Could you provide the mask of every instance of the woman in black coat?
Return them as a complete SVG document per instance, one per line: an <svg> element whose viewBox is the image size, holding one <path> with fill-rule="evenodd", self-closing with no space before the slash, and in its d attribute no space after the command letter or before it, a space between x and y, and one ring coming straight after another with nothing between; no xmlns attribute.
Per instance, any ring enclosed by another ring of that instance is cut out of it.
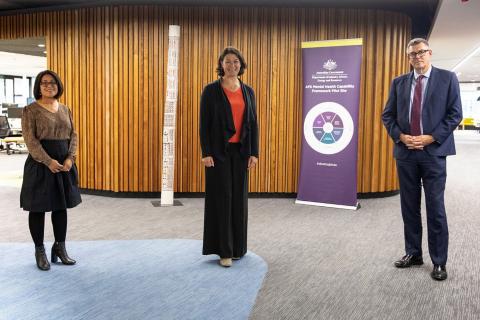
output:
<svg viewBox="0 0 480 320"><path fill-rule="evenodd" d="M200 107L200 139L202 151L202 162L206 168L205 210L203 255L216 254L220 256L220 265L227 267L232 266L232 259L239 259L247 253L248 190L248 169L254 168L258 161L258 131L255 98L253 89L242 82L238 78L246 68L246 63L240 51L233 47L228 47L223 50L218 60L217 72L219 79L207 85L202 92Z"/></svg>

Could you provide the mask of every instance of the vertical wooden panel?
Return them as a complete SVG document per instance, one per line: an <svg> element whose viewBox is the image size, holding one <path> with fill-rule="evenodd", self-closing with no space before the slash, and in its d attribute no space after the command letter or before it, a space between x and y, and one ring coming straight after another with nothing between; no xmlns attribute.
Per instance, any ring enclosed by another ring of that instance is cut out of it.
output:
<svg viewBox="0 0 480 320"><path fill-rule="evenodd" d="M204 85L216 79L217 54L227 45L234 45L243 51L248 64L243 80L255 89L260 136L260 159L258 167L250 173L250 190L256 192L296 192L302 125L301 41L309 41L360 37L364 39L359 116L358 192L379 192L397 189L395 166L391 153L392 143L382 125L380 118L392 78L408 70L408 62L404 54L410 31L410 20L402 14L375 10L304 8L271 8L191 7L133 6L113 6L15 15L0 17L0 39L45 36L49 68L57 72L64 81L66 91L61 100L71 108L80 138L77 163L79 167L81 187L100 190L145 192L160 191L161 177L162 133L169 24L179 24L181 28L181 50L180 57L175 190L179 192L199 192L203 190L204 179L198 135L200 93Z"/></svg>

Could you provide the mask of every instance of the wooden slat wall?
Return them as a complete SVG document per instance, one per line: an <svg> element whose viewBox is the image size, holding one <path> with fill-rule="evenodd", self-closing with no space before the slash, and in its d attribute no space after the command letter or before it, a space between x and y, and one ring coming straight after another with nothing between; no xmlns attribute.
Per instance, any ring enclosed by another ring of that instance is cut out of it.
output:
<svg viewBox="0 0 480 320"><path fill-rule="evenodd" d="M178 102L175 188L176 192L199 192L203 190L204 174L201 166L198 133L199 98L203 86L216 78L215 72L217 56L225 45L234 45L242 50L249 66L242 79L256 90L260 131L260 165L250 174L250 192L296 192L299 159L302 110L301 59L300 42L330 39L364 38L359 135L358 192L380 192L398 189L391 143L381 123L381 113L387 97L390 83L394 77L408 70L404 49L410 35L410 19L401 14L374 10L304 8L219 8L140 6L111 6L0 17L0 39L47 36L48 68L56 71L64 81L65 91L62 101L72 109L80 139L78 163L81 187L99 190L146 192L161 191L162 121L164 101L169 24L179 24L181 28L180 81Z"/></svg>

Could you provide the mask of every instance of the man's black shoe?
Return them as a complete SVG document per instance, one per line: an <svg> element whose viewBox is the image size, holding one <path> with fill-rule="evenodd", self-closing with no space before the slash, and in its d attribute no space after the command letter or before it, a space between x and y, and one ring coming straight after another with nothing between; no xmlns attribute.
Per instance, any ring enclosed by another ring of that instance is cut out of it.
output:
<svg viewBox="0 0 480 320"><path fill-rule="evenodd" d="M421 265L423 264L423 260L421 256L406 255L394 263L395 267L400 268L407 268L416 265Z"/></svg>
<svg viewBox="0 0 480 320"><path fill-rule="evenodd" d="M447 273L445 265L434 265L433 270L431 273L431 277L436 280L441 281L447 279Z"/></svg>

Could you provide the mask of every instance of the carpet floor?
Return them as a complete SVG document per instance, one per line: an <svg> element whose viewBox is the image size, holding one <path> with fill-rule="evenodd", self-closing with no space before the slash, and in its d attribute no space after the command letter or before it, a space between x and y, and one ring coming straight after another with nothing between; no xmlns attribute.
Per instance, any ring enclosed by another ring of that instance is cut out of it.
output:
<svg viewBox="0 0 480 320"><path fill-rule="evenodd" d="M43 319L48 320L105 319L222 319L243 320L248 318L268 267L264 260L250 251L230 268L219 267L217 257L200 255L202 242L197 240L179 240L68 241L68 253L78 261L75 266L65 266L60 263L52 264L50 271L39 271L34 263L33 249L31 243L0 243L0 320L26 320Z"/></svg>
<svg viewBox="0 0 480 320"><path fill-rule="evenodd" d="M423 243L425 266L400 271L393 266L393 262L404 254L403 228L399 196L360 200L361 210L355 211L298 205L291 199L249 199L248 248L264 259L268 265L268 270L249 317L252 320L344 320L406 320L479 320L480 314L480 136L477 132L457 131L455 135L457 154L446 159L448 174L445 199L450 234L449 257L447 266L449 278L442 282L433 281L429 276L432 266L428 253L426 236ZM67 241L162 239L202 239L204 199L199 198L182 198L183 207L154 208L150 199L123 199L85 195L80 206L70 211ZM17 154L9 156L0 153L0 175L5 175L4 184L0 178L0 242L24 242L32 248L28 227L28 215L19 208L19 184L14 181L22 167L26 156ZM45 241L52 241L53 237L49 214L45 231ZM33 264L33 254L29 248L28 254L17 263ZM423 209L424 231L426 235L425 213ZM80 263L95 263L81 258ZM218 276L226 270L217 268ZM201 260L201 250L196 253Z"/></svg>

